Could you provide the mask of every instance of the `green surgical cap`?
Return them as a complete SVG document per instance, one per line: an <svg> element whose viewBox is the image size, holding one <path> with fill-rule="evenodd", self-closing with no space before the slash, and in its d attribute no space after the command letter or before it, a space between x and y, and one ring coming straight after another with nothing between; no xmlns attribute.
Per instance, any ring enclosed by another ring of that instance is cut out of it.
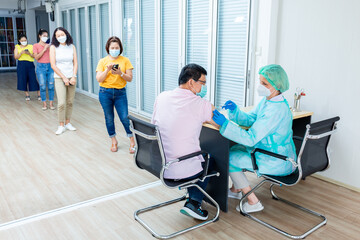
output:
<svg viewBox="0 0 360 240"><path fill-rule="evenodd" d="M289 88L289 84L288 77L286 73L283 68L280 65L272 64L260 68L259 73L260 74L277 90L278 90L282 93L288 90Z"/></svg>

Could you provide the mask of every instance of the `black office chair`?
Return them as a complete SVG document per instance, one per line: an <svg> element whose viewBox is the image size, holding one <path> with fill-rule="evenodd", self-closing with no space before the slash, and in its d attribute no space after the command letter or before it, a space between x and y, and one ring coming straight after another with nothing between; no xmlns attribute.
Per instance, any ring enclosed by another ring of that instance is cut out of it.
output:
<svg viewBox="0 0 360 240"><path fill-rule="evenodd" d="M304 138L294 136L294 141L297 151L297 162L285 156L274 153L261 149L254 149L251 154L252 161L254 172L260 177L265 178L258 184L240 200L240 212L245 216L249 217L257 222L290 238L297 239L304 238L319 228L326 224L327 220L325 216L284 199L281 198L276 195L273 188L275 185L280 186L292 186L297 184L302 179L316 172L325 170L329 167L330 161L328 153L328 146L331 134L336 131L336 124L340 119L338 116L333 118L307 125L307 129ZM316 225L301 235L292 235L274 226L259 219L244 211L243 207L243 203L249 194L255 191L266 182L270 182L270 189L273 199L281 201L303 211L316 216L322 219L322 222ZM257 170L256 155L258 152L287 161L291 161L297 168L293 173L287 176L282 176L260 175Z"/></svg>
<svg viewBox="0 0 360 240"><path fill-rule="evenodd" d="M179 190L186 189L186 190L190 187L197 187L210 201L216 208L216 214L212 219L205 221L193 226L173 233L168 235L162 235L157 233L138 216L142 213L158 208L184 200L186 200L186 193L184 196L165 202L135 211L134 216L136 221L137 221L155 237L161 239L168 239L210 223L215 221L218 219L220 210L218 203L208 194L196 184L199 181L204 181L207 177L219 176L219 173L215 172L208 174L208 169L209 161L208 157L205 157L205 165L203 174L200 178L196 178L192 180L184 181L176 181L164 179L164 172L171 164L185 160L201 154L205 155L208 154L204 151L195 152L166 163L165 155L163 149L160 132L157 126L141 120L133 116L129 115L130 123L130 128L134 135L136 146L136 150L134 156L135 162L138 167L149 172L161 180L164 185L169 188L179 188Z"/></svg>

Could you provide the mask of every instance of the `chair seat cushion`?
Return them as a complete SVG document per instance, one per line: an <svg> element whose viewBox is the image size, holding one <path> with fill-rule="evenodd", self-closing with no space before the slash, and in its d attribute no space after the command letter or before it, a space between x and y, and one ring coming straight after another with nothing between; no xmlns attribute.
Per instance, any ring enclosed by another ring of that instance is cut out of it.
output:
<svg viewBox="0 0 360 240"><path fill-rule="evenodd" d="M290 185L294 184L297 181L299 177L299 173L297 169L291 174L286 176L281 176L265 175L261 175L265 178L278 181L279 182L286 185Z"/></svg>
<svg viewBox="0 0 360 240"><path fill-rule="evenodd" d="M194 181L192 180L188 180L190 179L184 180L175 180L177 181L170 179L164 179L165 184L170 187L176 187L191 181Z"/></svg>

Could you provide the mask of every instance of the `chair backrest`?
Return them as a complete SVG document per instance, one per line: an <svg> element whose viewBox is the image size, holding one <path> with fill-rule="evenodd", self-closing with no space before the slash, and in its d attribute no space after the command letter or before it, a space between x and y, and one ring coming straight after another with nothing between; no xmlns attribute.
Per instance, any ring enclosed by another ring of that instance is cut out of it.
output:
<svg viewBox="0 0 360 240"><path fill-rule="evenodd" d="M136 146L136 151L134 155L135 162L138 167L142 169L146 170L154 175L160 179L162 168L166 161L161 141L160 133L157 126L139 119L131 115L128 116L130 123L130 128L134 135Z"/></svg>
<svg viewBox="0 0 360 240"><path fill-rule="evenodd" d="M340 119L339 117L336 117L307 125L307 130L306 132L298 154L298 161L299 167L300 177L304 178L316 172L325 170L329 167L330 161L328 153L328 146L331 135L336 129L336 124Z"/></svg>

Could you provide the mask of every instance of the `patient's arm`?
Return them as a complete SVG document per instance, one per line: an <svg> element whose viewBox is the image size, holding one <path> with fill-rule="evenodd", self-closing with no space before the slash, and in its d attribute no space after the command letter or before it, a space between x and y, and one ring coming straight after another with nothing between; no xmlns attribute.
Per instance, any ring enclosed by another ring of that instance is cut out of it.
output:
<svg viewBox="0 0 360 240"><path fill-rule="evenodd" d="M208 123L216 127L217 128L221 127L217 124L211 119L212 120L205 122ZM216 110L215 109L215 106L212 104L211 103L212 107L212 111ZM213 118L213 113L212 116Z"/></svg>

